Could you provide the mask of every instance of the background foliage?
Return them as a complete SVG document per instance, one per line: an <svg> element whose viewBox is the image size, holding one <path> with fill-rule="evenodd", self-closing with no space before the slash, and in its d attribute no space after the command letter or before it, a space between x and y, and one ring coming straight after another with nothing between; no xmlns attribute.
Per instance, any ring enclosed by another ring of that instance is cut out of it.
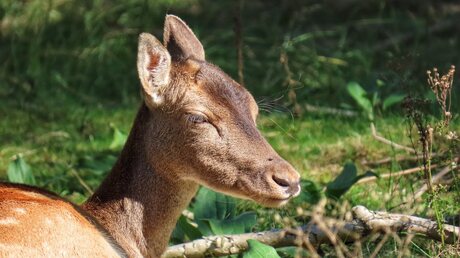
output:
<svg viewBox="0 0 460 258"><path fill-rule="evenodd" d="M352 205L362 204L375 209L393 209L415 191L414 182L420 182L421 175L391 180L378 180L375 187L366 185L351 186L368 170L378 173L393 172L418 165L418 161L397 161L400 151L377 142L370 136L369 121L373 121L385 137L409 146L413 144L400 103L405 96L412 95L435 100L427 84L425 71L436 65L442 72L459 61L460 5L455 1L416 1L353 0L333 1L294 0L288 1L122 0L1 0L0 8L0 178L45 187L77 202L82 202L97 186L114 162L123 144L140 101L135 63L138 33L148 31L161 38L165 13L177 14L187 22L203 43L208 60L219 66L234 78L238 78L237 44L234 30L236 17L241 15L245 85L255 96L263 112L259 120L259 127L278 152L296 166L305 179L303 195L282 210L262 209L254 204L211 194L205 198L223 198L214 208L223 214L202 214L197 221L199 232L176 232L172 241L190 240L202 235L226 232L222 220L232 220L238 232L267 229L307 221L308 216L299 216L297 208L308 210L324 195ZM442 213L446 215L458 214L459 194L454 188L441 193ZM412 244L412 251L419 255L438 254L443 247L424 241ZM324 113L322 107L359 113L350 117ZM387 165L368 167L364 162L389 157L393 160ZM459 110L459 86L452 91L452 110ZM429 120L440 115L434 100L428 107ZM423 215L432 216L428 203L421 203ZM455 132L459 129L458 116L454 116L452 125ZM391 256L395 249L390 245L382 254ZM189 208L199 210L199 201ZM330 215L334 215L334 208L330 207ZM225 208L218 206L222 202L226 204ZM442 151L444 146L434 148ZM182 217L185 227L188 222Z"/></svg>

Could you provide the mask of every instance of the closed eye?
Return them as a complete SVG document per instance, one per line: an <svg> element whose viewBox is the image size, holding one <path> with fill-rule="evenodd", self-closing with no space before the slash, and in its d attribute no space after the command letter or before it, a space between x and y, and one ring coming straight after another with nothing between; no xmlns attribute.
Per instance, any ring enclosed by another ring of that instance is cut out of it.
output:
<svg viewBox="0 0 460 258"><path fill-rule="evenodd" d="M206 116L199 114L188 114L187 117L187 121L193 123L207 123L209 122Z"/></svg>

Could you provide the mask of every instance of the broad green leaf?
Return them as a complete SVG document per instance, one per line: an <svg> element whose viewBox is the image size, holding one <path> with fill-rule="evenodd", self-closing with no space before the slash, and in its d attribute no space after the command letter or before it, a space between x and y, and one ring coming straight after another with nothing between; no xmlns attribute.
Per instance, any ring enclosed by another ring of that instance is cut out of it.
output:
<svg viewBox="0 0 460 258"><path fill-rule="evenodd" d="M230 234L239 234L243 233L250 232L256 223L257 222L256 217L256 213L252 212L247 212L239 215L239 216L229 219L220 220L214 219L209 219L208 222L213 234L217 235Z"/></svg>
<svg viewBox="0 0 460 258"><path fill-rule="evenodd" d="M352 185L362 178L370 176L376 176L376 174L368 170L364 175L357 176L357 170L356 166L352 163L347 163L344 167L340 175L335 179L327 185L326 191L326 195L330 198L338 199L350 189Z"/></svg>
<svg viewBox="0 0 460 258"><path fill-rule="evenodd" d="M382 105L383 110L385 110L390 107L403 101L405 97L405 95L397 94L393 94L386 98L383 102L383 107Z"/></svg>
<svg viewBox="0 0 460 258"><path fill-rule="evenodd" d="M14 159L14 160L9 163L7 171L7 176L9 181L15 183L21 183L25 184L34 185L37 183L30 167L20 155L17 155Z"/></svg>
<svg viewBox="0 0 460 258"><path fill-rule="evenodd" d="M213 191L205 187L201 187L196 197L196 201L193 207L193 212L196 219L220 219L220 220L234 217L236 213L236 203L235 199L229 196L219 193Z"/></svg>
<svg viewBox="0 0 460 258"><path fill-rule="evenodd" d="M319 200L321 197L321 192L317 185L312 181L302 179L301 184L301 191L300 195L292 200L292 201L294 205L302 203L316 204Z"/></svg>
<svg viewBox="0 0 460 258"><path fill-rule="evenodd" d="M244 252L242 257L245 258L280 258L276 251L273 247L263 244L256 240L250 239L248 240L247 240L249 247L248 251Z"/></svg>
<svg viewBox="0 0 460 258"><path fill-rule="evenodd" d="M368 115L369 119L373 120L373 107L371 102L367 96L367 94L365 90L356 82L349 82L347 86L347 90L350 95L365 112Z"/></svg>
<svg viewBox="0 0 460 258"><path fill-rule="evenodd" d="M113 136L112 141L109 147L109 148L114 149L118 149L122 147L123 147L127 139L127 135L122 132L117 128L113 126L112 125L113 131Z"/></svg>
<svg viewBox="0 0 460 258"><path fill-rule="evenodd" d="M300 247L292 246L287 246L289 247L284 247L276 248L277 253L282 257L310 257L310 256L306 250L304 248Z"/></svg>
<svg viewBox="0 0 460 258"><path fill-rule="evenodd" d="M202 236L201 232L195 227L188 222L186 217L182 215L181 215L178 220L176 224L176 226L173 232L171 237L171 241L177 244L180 243L187 242L185 241L190 241L201 238Z"/></svg>
<svg viewBox="0 0 460 258"><path fill-rule="evenodd" d="M201 187L196 197L196 201L193 206L193 211L195 218L197 224L199 229L203 235L212 235L213 233L212 229L209 222L211 220L220 220L231 219L235 217L236 211L236 202L234 198L213 191L205 187Z"/></svg>

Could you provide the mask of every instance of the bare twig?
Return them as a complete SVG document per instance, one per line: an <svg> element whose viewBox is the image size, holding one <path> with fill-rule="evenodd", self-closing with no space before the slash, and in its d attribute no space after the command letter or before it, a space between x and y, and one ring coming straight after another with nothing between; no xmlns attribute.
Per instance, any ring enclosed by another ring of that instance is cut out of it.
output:
<svg viewBox="0 0 460 258"><path fill-rule="evenodd" d="M434 185L440 183L443 177L453 170L458 169L458 167L454 168L451 167L451 166L447 166L440 171L440 172L433 176L431 180L431 184ZM418 199L429 189L427 184L425 182L420 189L414 194L413 199L414 201Z"/></svg>
<svg viewBox="0 0 460 258"><path fill-rule="evenodd" d="M70 172L74 175L82 186L87 190L89 194L93 195L94 193L94 192L86 183L78 174L74 169L70 168Z"/></svg>
<svg viewBox="0 0 460 258"><path fill-rule="evenodd" d="M375 181L379 178L399 177L400 176L411 174L424 170L424 166L420 166L420 167L411 168L411 169L402 170L398 172L390 173L383 174L378 177L369 177L363 178L356 183L360 184ZM436 164L434 164L430 166L432 167L430 168L435 168L439 165Z"/></svg>
<svg viewBox="0 0 460 258"><path fill-rule="evenodd" d="M362 206L357 206L352 209L354 218L351 222L338 222L334 225L326 232L319 226L313 223L308 224L295 230L291 230L285 229L235 235L212 236L190 242L169 247L162 257L164 258L185 257L221 256L235 254L243 252L248 249L247 239L254 239L266 244L274 247L293 246L299 246L298 235L306 235L311 248L317 247L321 244L331 244L331 240L333 241L339 239L344 242L352 242L367 236L373 233L383 233L387 234L392 232L413 234L417 236L424 236L428 238L440 241L441 236L437 222L431 220L413 216L371 211ZM445 243L450 244L457 243L460 233L460 228L450 225L442 225ZM330 238L330 231L335 233L334 238Z"/></svg>
<svg viewBox="0 0 460 258"><path fill-rule="evenodd" d="M369 161L365 160L361 162L362 165L373 166L381 165L389 163L395 161L393 162L412 161L417 161L422 159L422 155L408 156L401 155L403 156L389 157L385 158L375 161ZM433 158L442 156L443 154L438 153L434 153L430 156Z"/></svg>
<svg viewBox="0 0 460 258"><path fill-rule="evenodd" d="M375 127L374 123L371 123L370 126L372 134L373 137L377 140L381 142L389 145L396 149L399 149L404 150L410 153L416 153L416 151L412 148L398 144L379 135L378 134Z"/></svg>

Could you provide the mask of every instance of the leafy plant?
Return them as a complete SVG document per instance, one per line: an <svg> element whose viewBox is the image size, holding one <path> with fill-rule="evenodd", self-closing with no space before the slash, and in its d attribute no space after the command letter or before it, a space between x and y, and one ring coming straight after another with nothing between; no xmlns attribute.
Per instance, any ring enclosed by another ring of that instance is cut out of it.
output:
<svg viewBox="0 0 460 258"><path fill-rule="evenodd" d="M299 205L303 203L316 204L321 198L322 193L317 184L310 180L301 179L301 191L300 195L292 200L293 205Z"/></svg>
<svg viewBox="0 0 460 258"><path fill-rule="evenodd" d="M110 149L118 149L124 146L125 143L127 139L127 135L121 131L113 125L111 125L111 126L113 130L113 136L112 141L110 145Z"/></svg>
<svg viewBox="0 0 460 258"><path fill-rule="evenodd" d="M189 240L193 240L203 236L229 234L239 234L249 232L256 223L256 212L247 212L237 215L236 212L236 200L233 198L220 193L215 192L209 189L202 187L197 194L196 200L191 209L194 215L193 223L189 222L185 217L181 216L172 237L176 240L182 240L186 238ZM192 223L197 224L193 227Z"/></svg>
<svg viewBox="0 0 460 258"><path fill-rule="evenodd" d="M365 177L374 176L378 175L371 171L367 171L362 175L357 175L357 170L356 166L352 163L347 163L344 167L341 173L331 182L327 186L326 191L326 195L328 198L339 199L343 195L357 182L361 179Z"/></svg>
<svg viewBox="0 0 460 258"><path fill-rule="evenodd" d="M181 215L172 234L171 238L171 242L176 243L182 243L187 241L191 241L197 239L202 238L203 236L199 229L190 223L185 216Z"/></svg>
<svg viewBox="0 0 460 258"><path fill-rule="evenodd" d="M248 251L245 252L242 257L245 258L278 258L280 257L274 248L270 246L263 244L256 240L250 239L251 240L247 240L249 247Z"/></svg>
<svg viewBox="0 0 460 258"><path fill-rule="evenodd" d="M21 155L16 155L14 159L9 163L7 171L7 177L10 182L16 183L20 183L32 185L36 185L36 180L34 176L30 167L22 157Z"/></svg>
<svg viewBox="0 0 460 258"><path fill-rule="evenodd" d="M406 95L398 94L392 94L384 99L382 102L378 92L373 92L372 96L364 90L362 86L356 82L350 82L347 86L347 90L349 94L356 102L365 113L370 121L373 121L376 108L381 107L383 111L387 110L390 107L394 105L402 102Z"/></svg>
<svg viewBox="0 0 460 258"><path fill-rule="evenodd" d="M193 211L198 228L203 235L230 234L236 234L248 232L256 223L256 214L253 212L246 212L236 216L236 202L233 198L220 193L215 192L206 188L202 187L197 195L197 200L193 207Z"/></svg>

